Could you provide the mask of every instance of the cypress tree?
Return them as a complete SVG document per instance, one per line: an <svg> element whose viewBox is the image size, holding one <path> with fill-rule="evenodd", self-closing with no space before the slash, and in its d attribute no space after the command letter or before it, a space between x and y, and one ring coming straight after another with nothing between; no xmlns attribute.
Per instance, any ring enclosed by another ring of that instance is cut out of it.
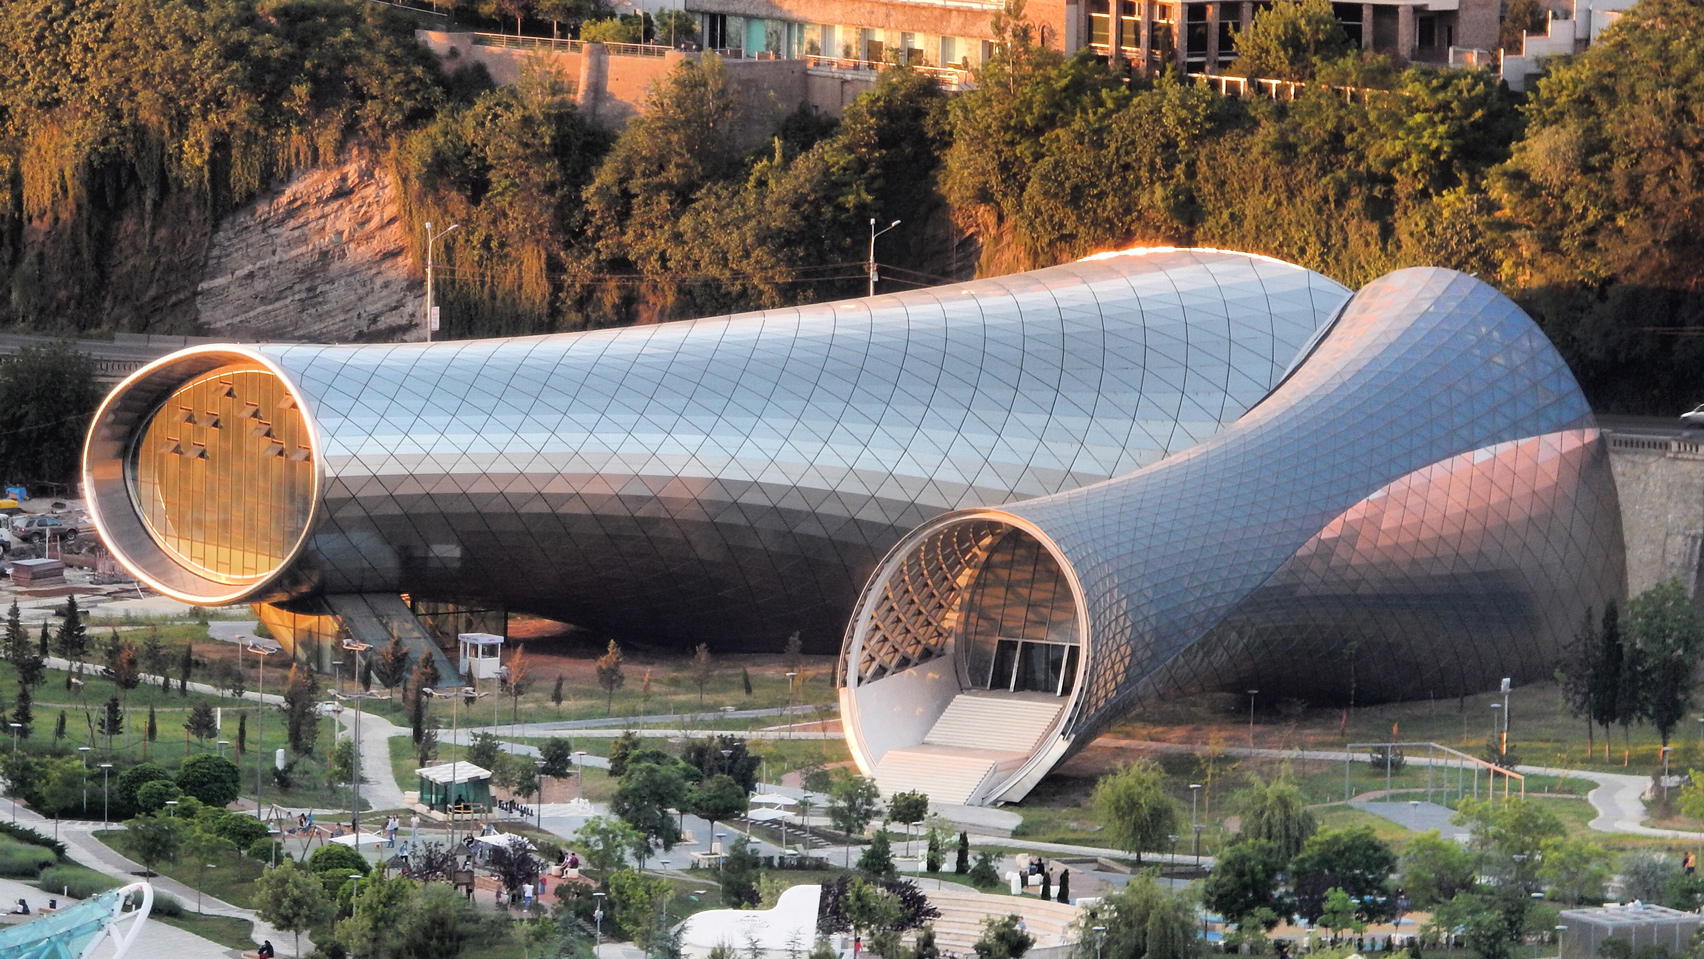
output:
<svg viewBox="0 0 1704 959"><path fill-rule="evenodd" d="M11 717L11 722L17 723L21 728L17 730L18 737L28 739L33 731L33 699L28 685L22 685L19 690L17 703Z"/></svg>
<svg viewBox="0 0 1704 959"><path fill-rule="evenodd" d="M148 741L153 742L157 740L157 725L155 707L150 705L147 718L146 735Z"/></svg>
<svg viewBox="0 0 1704 959"><path fill-rule="evenodd" d="M246 712L239 714L239 723L236 741L236 751L239 756L246 751Z"/></svg>
<svg viewBox="0 0 1704 959"><path fill-rule="evenodd" d="M970 870L970 846L967 833L962 830L959 835L955 865L955 873L959 875L967 875Z"/></svg>
<svg viewBox="0 0 1704 959"><path fill-rule="evenodd" d="M193 644L186 643L179 665L179 691L181 696L187 696L187 684L194 668Z"/></svg>
<svg viewBox="0 0 1704 959"><path fill-rule="evenodd" d="M38 641L38 654L45 659L49 654L50 640L48 624L44 621L42 625Z"/></svg>
<svg viewBox="0 0 1704 959"><path fill-rule="evenodd" d="M53 735L56 742L64 739L66 735L67 721L67 716L65 710L61 709L58 714Z"/></svg>
<svg viewBox="0 0 1704 959"><path fill-rule="evenodd" d="M753 695L753 688L748 668L742 666L742 677L745 696L749 697Z"/></svg>

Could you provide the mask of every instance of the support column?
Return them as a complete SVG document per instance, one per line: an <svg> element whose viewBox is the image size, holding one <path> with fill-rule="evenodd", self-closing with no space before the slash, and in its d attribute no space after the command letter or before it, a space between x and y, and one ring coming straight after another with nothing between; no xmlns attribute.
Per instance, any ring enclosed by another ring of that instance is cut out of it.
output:
<svg viewBox="0 0 1704 959"><path fill-rule="evenodd" d="M1397 62L1411 61L1415 52L1417 40L1417 26L1415 8L1409 5L1398 6Z"/></svg>
<svg viewBox="0 0 1704 959"><path fill-rule="evenodd" d="M1374 5L1370 3L1362 3L1362 50L1374 51Z"/></svg>
<svg viewBox="0 0 1704 959"><path fill-rule="evenodd" d="M1217 2L1209 2L1207 6L1207 39L1205 72L1209 75L1219 73L1219 25L1221 13L1221 4Z"/></svg>
<svg viewBox="0 0 1704 959"><path fill-rule="evenodd" d="M1138 61L1137 68L1140 74L1146 76L1152 69L1151 59L1152 43L1152 25L1155 9L1154 0L1135 0L1141 12L1141 17L1138 30Z"/></svg>
<svg viewBox="0 0 1704 959"><path fill-rule="evenodd" d="M1173 17L1174 62L1177 73L1181 76L1186 74L1187 68L1186 64L1188 43L1187 31L1188 27L1186 3L1178 2L1171 5Z"/></svg>
<svg viewBox="0 0 1704 959"><path fill-rule="evenodd" d="M1120 6L1121 0L1108 0L1108 55L1109 63L1116 70L1122 57L1122 46Z"/></svg>

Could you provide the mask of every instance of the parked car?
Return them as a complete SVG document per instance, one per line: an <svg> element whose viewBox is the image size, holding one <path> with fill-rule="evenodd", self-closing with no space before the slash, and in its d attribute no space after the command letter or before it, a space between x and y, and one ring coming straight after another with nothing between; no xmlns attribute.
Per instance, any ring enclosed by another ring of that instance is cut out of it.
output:
<svg viewBox="0 0 1704 959"><path fill-rule="evenodd" d="M335 701L326 701L316 704L316 715L325 716L340 714L343 709L342 705Z"/></svg>
<svg viewBox="0 0 1704 959"><path fill-rule="evenodd" d="M79 528L55 516L35 515L13 517L11 524L11 535L16 542L33 543L48 537L56 537L66 540L75 540L79 534Z"/></svg>
<svg viewBox="0 0 1704 959"><path fill-rule="evenodd" d="M1684 424L1695 426L1704 426L1704 405L1701 405L1696 408L1685 413L1681 414L1680 418Z"/></svg>

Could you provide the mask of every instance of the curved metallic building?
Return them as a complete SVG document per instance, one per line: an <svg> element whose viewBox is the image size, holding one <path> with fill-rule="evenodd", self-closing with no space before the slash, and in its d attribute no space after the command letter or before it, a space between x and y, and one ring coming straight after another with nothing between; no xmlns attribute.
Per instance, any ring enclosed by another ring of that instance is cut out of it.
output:
<svg viewBox="0 0 1704 959"><path fill-rule="evenodd" d="M1590 608L1623 594L1620 518L1605 446L1575 381L1545 336L1515 305L1482 282L1452 271L1413 268L1388 275L1362 289L1282 384L1226 430L1173 456L1114 479L996 508L965 509L935 517L907 535L888 555L864 591L845 640L841 703L852 753L886 790L922 787L938 800L978 803L1018 800L1064 758L1132 709L1161 696L1208 689L1261 689L1261 696L1344 697L1353 686L1362 700L1451 695L1546 675Z"/></svg>
<svg viewBox="0 0 1704 959"><path fill-rule="evenodd" d="M1266 395L1350 292L1322 276L1272 259L1213 251L1144 250L1001 278L874 298L654 326L542 337L421 344L330 346L274 344L193 348L157 361L120 384L97 414L85 452L86 489L97 528L120 562L156 589L194 603L279 602L323 595L389 594L527 611L641 640L775 650L795 631L824 651L838 646L859 590L883 555L909 531L944 511L1030 500L1124 475L1212 437Z"/></svg>

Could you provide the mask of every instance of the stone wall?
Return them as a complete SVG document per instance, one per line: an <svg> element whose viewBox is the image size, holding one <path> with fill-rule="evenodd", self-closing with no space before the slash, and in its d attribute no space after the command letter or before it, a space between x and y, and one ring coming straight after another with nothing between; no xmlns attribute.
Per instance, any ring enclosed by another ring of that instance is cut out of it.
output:
<svg viewBox="0 0 1704 959"><path fill-rule="evenodd" d="M1704 544L1704 442L1612 433L1609 437L1611 466L1621 506L1629 592L1632 596L1668 579L1678 578L1694 597L1695 605L1704 605L1698 586L1701 548Z"/></svg>
<svg viewBox="0 0 1704 959"><path fill-rule="evenodd" d="M410 340L421 338L424 286L409 259L407 228L400 212L398 187L371 156L363 152L334 167L310 169L226 217L213 235L196 297L201 329L208 334L249 340L282 339L330 342Z"/></svg>

